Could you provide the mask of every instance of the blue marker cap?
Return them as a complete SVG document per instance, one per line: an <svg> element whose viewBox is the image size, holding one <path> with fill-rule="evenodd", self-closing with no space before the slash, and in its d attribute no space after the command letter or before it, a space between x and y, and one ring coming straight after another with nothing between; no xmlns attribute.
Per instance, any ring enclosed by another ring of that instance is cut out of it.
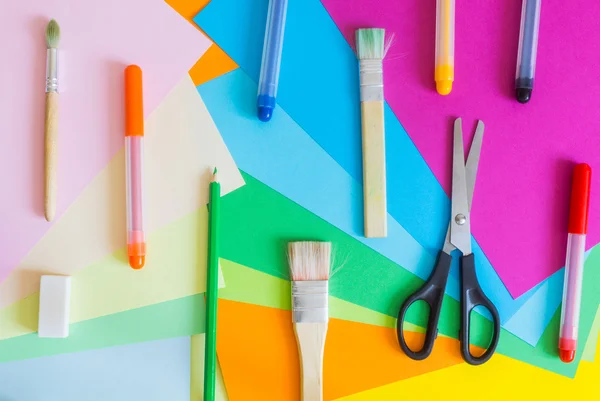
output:
<svg viewBox="0 0 600 401"><path fill-rule="evenodd" d="M259 95L257 99L258 115L259 120L266 122L270 121L276 104L276 98L268 95Z"/></svg>

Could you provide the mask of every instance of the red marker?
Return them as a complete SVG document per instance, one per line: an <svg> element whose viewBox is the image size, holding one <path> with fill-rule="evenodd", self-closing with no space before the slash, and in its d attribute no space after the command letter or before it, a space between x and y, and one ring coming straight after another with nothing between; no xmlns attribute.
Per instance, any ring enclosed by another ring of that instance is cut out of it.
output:
<svg viewBox="0 0 600 401"><path fill-rule="evenodd" d="M579 164L574 167L570 204L567 251L565 269L565 273L559 342L558 346L560 359L568 364L574 360L576 352L582 288L585 246L585 239L587 230L591 180L591 167L586 164Z"/></svg>

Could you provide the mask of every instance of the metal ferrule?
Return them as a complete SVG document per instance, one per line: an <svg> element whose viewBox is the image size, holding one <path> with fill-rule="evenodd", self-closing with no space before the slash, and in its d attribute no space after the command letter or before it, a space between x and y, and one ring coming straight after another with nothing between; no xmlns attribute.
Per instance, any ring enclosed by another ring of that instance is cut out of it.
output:
<svg viewBox="0 0 600 401"><path fill-rule="evenodd" d="M46 92L58 92L58 49L54 48L49 48L51 49L47 49L46 72Z"/></svg>
<svg viewBox="0 0 600 401"><path fill-rule="evenodd" d="M378 59L363 59L359 61L360 91L361 102L370 101L384 101L383 88L383 75L382 60Z"/></svg>
<svg viewBox="0 0 600 401"><path fill-rule="evenodd" d="M320 281L292 281L292 306L293 322L298 323L317 323L328 322L328 280Z"/></svg>

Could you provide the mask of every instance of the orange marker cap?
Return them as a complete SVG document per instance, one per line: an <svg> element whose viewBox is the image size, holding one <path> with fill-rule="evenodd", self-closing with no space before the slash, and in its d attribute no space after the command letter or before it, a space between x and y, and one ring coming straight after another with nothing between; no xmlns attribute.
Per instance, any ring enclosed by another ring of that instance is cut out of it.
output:
<svg viewBox="0 0 600 401"><path fill-rule="evenodd" d="M140 67L136 65L129 65L125 70L125 136L144 136L143 92L142 87L142 71Z"/></svg>

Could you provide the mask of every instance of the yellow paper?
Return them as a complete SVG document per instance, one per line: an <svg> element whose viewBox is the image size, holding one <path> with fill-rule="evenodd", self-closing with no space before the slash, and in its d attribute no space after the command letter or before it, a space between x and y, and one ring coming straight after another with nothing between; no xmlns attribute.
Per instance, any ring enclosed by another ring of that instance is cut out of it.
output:
<svg viewBox="0 0 600 401"><path fill-rule="evenodd" d="M191 337L191 360L190 373L190 401L203 401L204 369L205 343L205 334L199 334ZM217 364L215 395L215 401L228 401L228 399L219 363Z"/></svg>
<svg viewBox="0 0 600 401"><path fill-rule="evenodd" d="M600 375L600 364L595 364L585 361L581 362L575 380L554 373L510 358L496 353L491 360L481 366L472 366L465 363L439 370L360 393L337 399L347 401L395 401L399 399L418 399L454 401L495 401L566 400L589 401L598 400L598 379Z"/></svg>
<svg viewBox="0 0 600 401"><path fill-rule="evenodd" d="M190 77L186 76L147 119L145 143L145 222L147 235L208 203L208 186L213 167L218 166L223 195L243 185L243 180ZM39 290L39 275L44 274L56 274L71 275L80 269L102 260L126 244L125 211L125 157L122 149L94 179L64 214L0 286L0 309L5 307ZM166 265L156 265L158 251L155 245L149 244L145 272ZM113 274L130 275L128 263L119 261L114 263L112 281L119 282L122 278ZM179 267L171 266L172 273ZM80 284L74 282L74 289Z"/></svg>

